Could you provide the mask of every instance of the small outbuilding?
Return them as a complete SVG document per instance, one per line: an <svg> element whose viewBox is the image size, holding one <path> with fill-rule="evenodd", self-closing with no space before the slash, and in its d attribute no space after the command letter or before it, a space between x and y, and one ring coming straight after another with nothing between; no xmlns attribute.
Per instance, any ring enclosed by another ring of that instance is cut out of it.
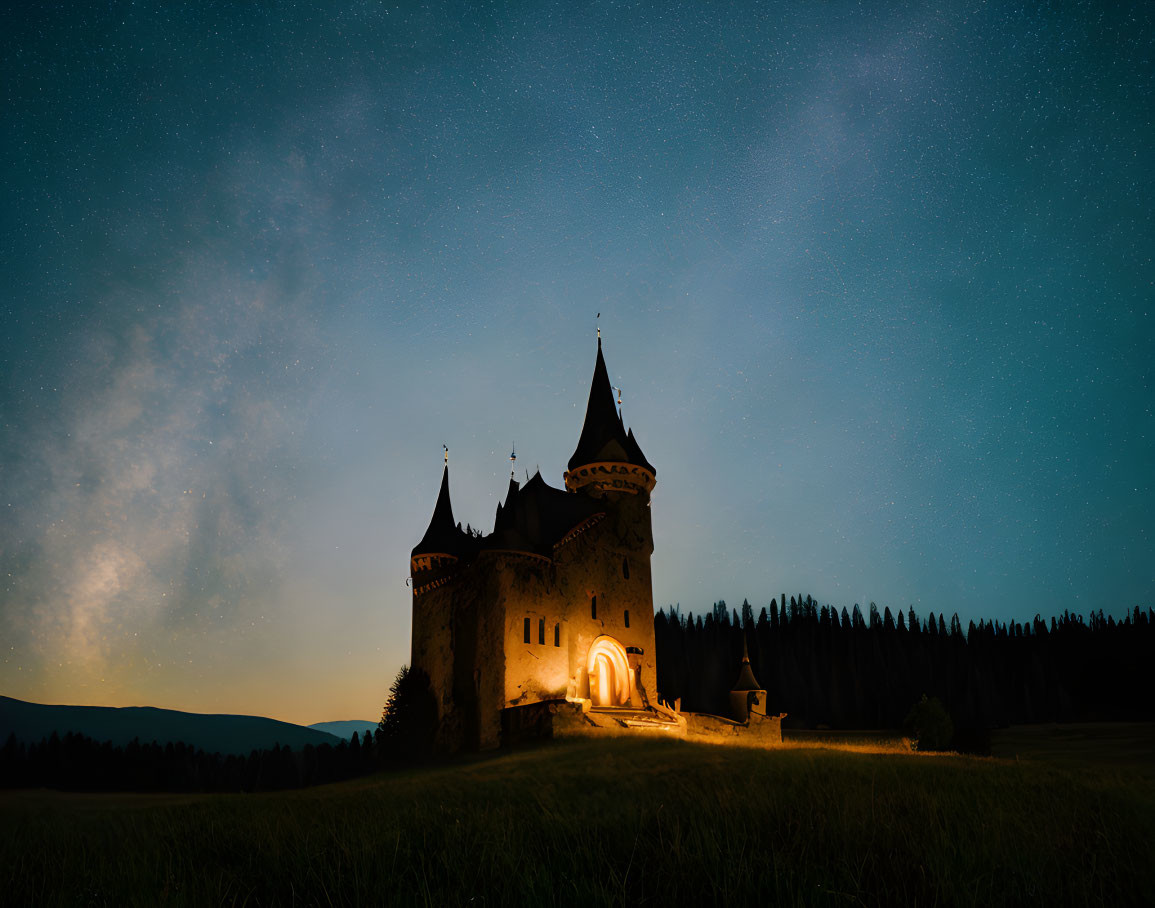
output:
<svg viewBox="0 0 1155 908"><path fill-rule="evenodd" d="M766 707L767 699L766 692L758 682L753 673L750 662L746 640L743 635L743 653L739 676L730 693L731 716L736 722L745 723L749 721L751 714L766 716Z"/></svg>

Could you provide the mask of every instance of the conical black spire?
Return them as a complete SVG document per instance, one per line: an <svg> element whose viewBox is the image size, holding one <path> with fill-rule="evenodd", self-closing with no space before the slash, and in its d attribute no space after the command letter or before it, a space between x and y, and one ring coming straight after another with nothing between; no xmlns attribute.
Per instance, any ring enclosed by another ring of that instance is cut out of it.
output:
<svg viewBox="0 0 1155 908"><path fill-rule="evenodd" d="M431 521L422 539L412 551L411 556L434 554L459 555L462 540L465 534L455 525L449 493L448 467L446 463L443 472L441 486Z"/></svg>
<svg viewBox="0 0 1155 908"><path fill-rule="evenodd" d="M742 663L739 677L735 685L731 690L739 692L754 690L763 690L753 674L750 663L745 635L743 633L743 652Z"/></svg>
<svg viewBox="0 0 1155 908"><path fill-rule="evenodd" d="M599 336L597 355L585 419L577 447L568 464L570 470L583 465L602 461L631 463L641 466L656 475L655 469L646 459L631 432L627 432L615 407L613 392L602 352L601 341Z"/></svg>

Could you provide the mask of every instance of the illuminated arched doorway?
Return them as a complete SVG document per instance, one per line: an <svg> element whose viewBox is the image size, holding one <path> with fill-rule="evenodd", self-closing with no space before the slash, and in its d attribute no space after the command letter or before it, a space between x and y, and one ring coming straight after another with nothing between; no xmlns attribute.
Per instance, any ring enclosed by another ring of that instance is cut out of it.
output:
<svg viewBox="0 0 1155 908"><path fill-rule="evenodd" d="M625 649L620 642L610 636L599 636L590 648L587 660L591 699L594 706L626 706L630 700L630 671Z"/></svg>

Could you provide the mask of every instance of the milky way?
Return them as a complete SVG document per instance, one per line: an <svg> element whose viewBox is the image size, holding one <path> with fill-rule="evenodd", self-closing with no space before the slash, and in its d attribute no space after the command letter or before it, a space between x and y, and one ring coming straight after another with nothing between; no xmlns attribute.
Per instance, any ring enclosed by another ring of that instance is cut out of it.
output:
<svg viewBox="0 0 1155 908"><path fill-rule="evenodd" d="M555 485L577 440L594 354L596 313L626 418L655 467L655 604L692 610L807 592L840 608L857 602L1004 620L1099 609L1111 614L1155 601L1152 261L1152 17L1146 4L1040 11L1006 3L638 5L553 3L424 7L316 3L296 10L106 4L14 13L3 38L0 457L0 692L32 700L251 712L299 721L376 717L393 673L409 654L408 553L429 520L447 444L456 516L487 530L507 479L509 446Z"/></svg>

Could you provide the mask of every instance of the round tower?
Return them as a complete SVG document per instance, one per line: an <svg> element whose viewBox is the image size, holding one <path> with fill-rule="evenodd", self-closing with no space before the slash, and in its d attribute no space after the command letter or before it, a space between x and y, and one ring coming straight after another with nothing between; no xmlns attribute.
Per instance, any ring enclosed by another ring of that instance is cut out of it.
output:
<svg viewBox="0 0 1155 908"><path fill-rule="evenodd" d="M656 473L617 410L599 336L595 365L586 412L579 440L563 478L570 496L603 511L603 519L566 558L566 576L571 597L570 626L574 631L574 697L590 700L594 707L648 708L656 700L652 584L650 560L654 548L649 496L656 484Z"/></svg>

